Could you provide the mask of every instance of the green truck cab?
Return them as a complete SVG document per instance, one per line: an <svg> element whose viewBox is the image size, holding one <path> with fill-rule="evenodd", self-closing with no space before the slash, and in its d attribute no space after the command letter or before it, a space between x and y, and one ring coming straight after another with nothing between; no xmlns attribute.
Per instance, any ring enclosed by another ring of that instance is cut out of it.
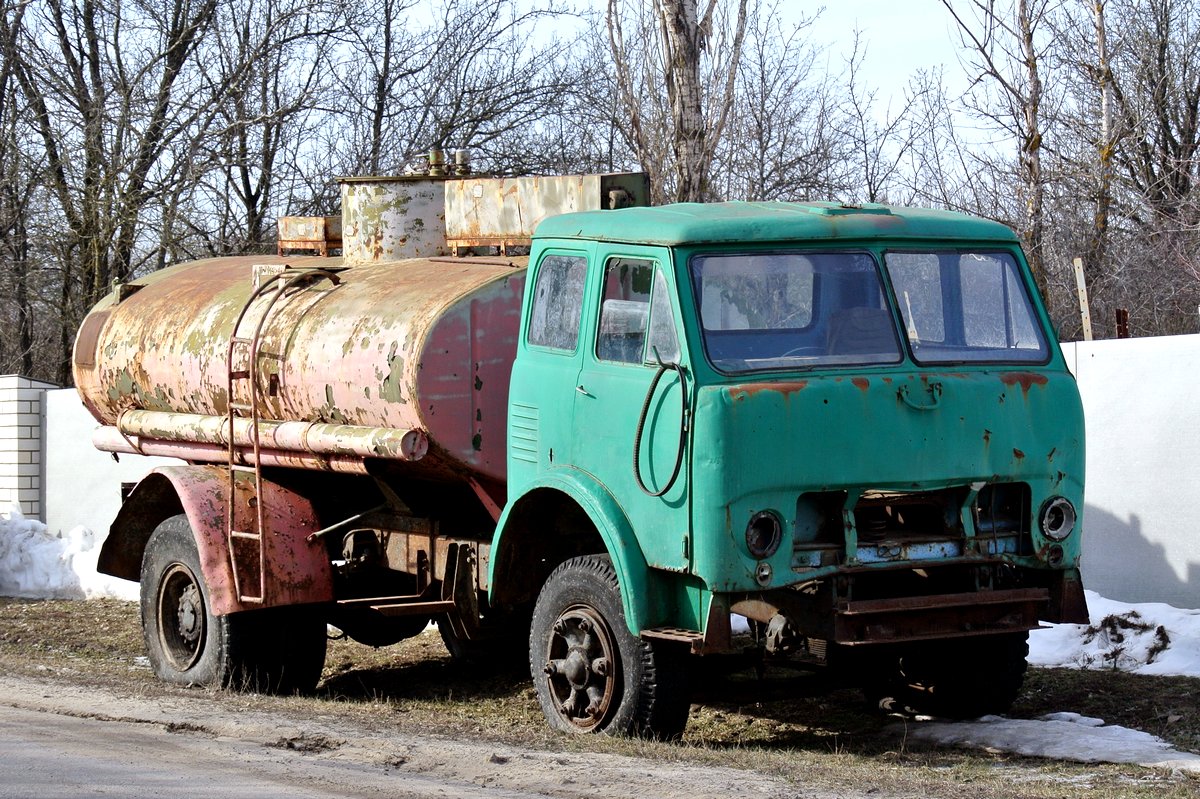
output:
<svg viewBox="0 0 1200 799"><path fill-rule="evenodd" d="M563 730L678 735L687 719L687 658L734 651L730 614L741 615L764 652L836 670L879 702L942 715L973 716L1006 710L1022 684L1029 631L1043 622L1087 621L1079 568L1084 470L1084 429L1081 403L1014 233L1003 225L954 213L873 205L717 203L572 213L543 220L533 240L509 398L508 499L491 548L491 601L496 608L534 602L529 658L540 702L550 723Z"/></svg>

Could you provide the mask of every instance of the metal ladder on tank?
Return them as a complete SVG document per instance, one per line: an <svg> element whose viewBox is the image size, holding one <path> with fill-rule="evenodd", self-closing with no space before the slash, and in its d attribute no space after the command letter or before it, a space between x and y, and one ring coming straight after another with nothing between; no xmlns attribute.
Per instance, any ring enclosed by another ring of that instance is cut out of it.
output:
<svg viewBox="0 0 1200 799"><path fill-rule="evenodd" d="M290 290L310 280L328 279L336 286L340 281L336 269L289 269L283 264L281 271L262 280L250 294L233 325L227 353L227 398L226 427L229 487L226 519L227 543L235 591L240 603L263 604L266 600L265 515L262 478L260 425L262 420L263 395L258 366L261 356L262 332L277 303ZM243 584L239 548L250 548L253 553L247 560L257 562L257 592L250 591L256 586ZM245 463L235 436L236 419L248 418L251 455L249 464ZM238 334L251 308L259 299L270 294L249 338ZM239 502L239 474L243 482L252 478L252 492L244 503ZM238 402L236 388L245 383L248 402ZM243 359L246 368L234 368Z"/></svg>

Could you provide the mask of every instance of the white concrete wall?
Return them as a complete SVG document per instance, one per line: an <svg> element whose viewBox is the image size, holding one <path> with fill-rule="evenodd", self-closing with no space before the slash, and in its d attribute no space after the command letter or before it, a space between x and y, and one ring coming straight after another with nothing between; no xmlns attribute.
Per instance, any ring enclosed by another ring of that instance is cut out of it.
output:
<svg viewBox="0 0 1200 799"><path fill-rule="evenodd" d="M42 511L42 455L43 393L54 385L15 375L0 376L0 503L16 503L26 518L40 518Z"/></svg>
<svg viewBox="0 0 1200 799"><path fill-rule="evenodd" d="M62 534L77 526L84 526L96 533L98 541L104 539L121 504L121 483L135 483L157 465L182 462L177 460L122 454L118 463L109 453L96 450L90 442L97 423L83 405L74 388L46 391L45 402L47 419L44 456L46 486L44 519L51 534Z"/></svg>
<svg viewBox="0 0 1200 799"><path fill-rule="evenodd" d="M1079 382L1085 412L1087 440L1083 572L1084 586L1112 599L1130 602L1159 601L1186 608L1200 608L1200 401L1200 335L1081 342L1063 345L1063 351Z"/></svg>

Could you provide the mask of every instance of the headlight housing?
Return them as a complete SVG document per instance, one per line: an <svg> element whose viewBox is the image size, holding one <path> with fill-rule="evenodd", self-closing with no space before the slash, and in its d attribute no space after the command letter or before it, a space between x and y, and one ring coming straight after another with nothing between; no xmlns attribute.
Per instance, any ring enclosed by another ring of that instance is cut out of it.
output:
<svg viewBox="0 0 1200 799"><path fill-rule="evenodd" d="M782 523L779 514L772 510L765 510L754 514L747 525L745 537L747 548L751 555L758 559L768 558L778 550L782 540Z"/></svg>
<svg viewBox="0 0 1200 799"><path fill-rule="evenodd" d="M1039 513L1039 525L1042 533L1049 539L1060 542L1066 539L1074 530L1077 520L1077 512L1072 503L1066 498L1060 496L1051 498L1044 502Z"/></svg>

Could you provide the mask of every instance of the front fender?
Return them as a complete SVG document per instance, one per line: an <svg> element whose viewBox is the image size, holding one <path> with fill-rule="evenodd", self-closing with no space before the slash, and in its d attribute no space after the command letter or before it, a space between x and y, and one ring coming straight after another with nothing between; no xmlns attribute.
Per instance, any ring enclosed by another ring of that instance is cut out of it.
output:
<svg viewBox="0 0 1200 799"><path fill-rule="evenodd" d="M540 490L549 489L564 494L577 504L590 520L601 538L617 574L623 607L630 631L635 635L669 617L668 590L657 590L658 578L649 566L627 517L615 498L590 474L572 468L563 468L543 473L536 479L510 494L510 499L498 523L491 550L493 555L489 563L489 594L493 601L502 601L507 588L500 565L504 562L508 548L514 546L511 519L529 496Z"/></svg>
<svg viewBox="0 0 1200 799"><path fill-rule="evenodd" d="M147 541L159 522L184 512L193 531L214 614L219 615L258 608L332 601L333 597L332 568L322 543L306 541L307 535L318 528L316 514L306 497L264 479L263 484L264 533L263 540L265 567L264 602L242 603L235 588L226 527L230 486L228 470L215 464L190 466L167 466L156 468L137 485L116 516L98 559L98 571L135 581L140 579L141 562Z"/></svg>

